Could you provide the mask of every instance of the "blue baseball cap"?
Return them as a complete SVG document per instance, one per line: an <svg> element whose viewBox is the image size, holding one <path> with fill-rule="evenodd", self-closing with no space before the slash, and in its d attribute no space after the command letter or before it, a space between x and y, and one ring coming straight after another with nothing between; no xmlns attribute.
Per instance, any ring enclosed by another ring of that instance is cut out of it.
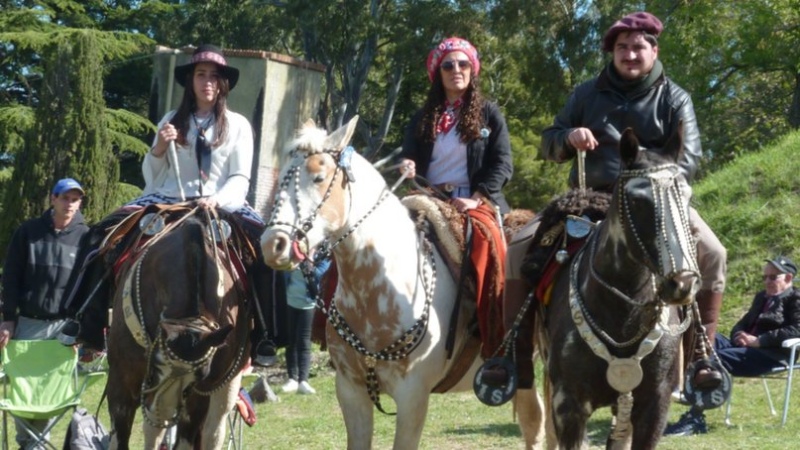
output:
<svg viewBox="0 0 800 450"><path fill-rule="evenodd" d="M80 191L81 195L85 195L85 192L79 183L75 179L71 178L65 178L58 181L54 186L52 190L53 195L57 196L65 192L72 190L76 190Z"/></svg>

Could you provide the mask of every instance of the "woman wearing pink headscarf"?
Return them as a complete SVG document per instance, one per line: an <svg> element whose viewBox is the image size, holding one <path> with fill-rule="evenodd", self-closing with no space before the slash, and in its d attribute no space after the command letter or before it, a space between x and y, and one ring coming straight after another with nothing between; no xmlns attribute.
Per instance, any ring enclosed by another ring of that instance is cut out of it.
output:
<svg viewBox="0 0 800 450"><path fill-rule="evenodd" d="M484 99L478 86L478 77L481 67L477 49L463 38L451 37L444 40L428 54L427 71L431 84L425 105L415 115L407 128L400 156L402 165L400 170L412 177L420 175L449 194L452 202L460 211L465 212L487 202L503 215L510 209L501 189L510 180L513 170L509 136L505 120L497 105Z"/></svg>

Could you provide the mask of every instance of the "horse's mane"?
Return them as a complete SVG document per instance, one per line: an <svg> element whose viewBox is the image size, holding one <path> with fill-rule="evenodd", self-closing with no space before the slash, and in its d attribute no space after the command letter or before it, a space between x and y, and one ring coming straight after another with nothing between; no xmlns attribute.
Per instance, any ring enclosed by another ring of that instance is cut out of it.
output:
<svg viewBox="0 0 800 450"><path fill-rule="evenodd" d="M584 216L593 222L601 221L605 216L612 198L610 193L595 191L591 189L582 192L578 189L573 189L552 201L540 214L540 223L529 248L524 258L523 263L520 269L527 281L533 285L537 284L546 265L557 247L561 245L561 239L556 239L550 242L542 242L545 234L554 232L555 227L562 227L568 215Z"/></svg>
<svg viewBox="0 0 800 450"><path fill-rule="evenodd" d="M289 142L285 148L284 153L288 154L292 151L299 150L310 152L317 152L325 150L324 145L328 135L326 130L315 126L313 122L307 122L300 128L298 130L295 138Z"/></svg>

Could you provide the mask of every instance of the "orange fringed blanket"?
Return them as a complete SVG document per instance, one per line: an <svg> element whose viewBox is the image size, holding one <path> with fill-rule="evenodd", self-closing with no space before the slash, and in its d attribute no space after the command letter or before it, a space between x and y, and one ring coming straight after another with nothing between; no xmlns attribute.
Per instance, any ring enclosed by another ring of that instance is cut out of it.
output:
<svg viewBox="0 0 800 450"><path fill-rule="evenodd" d="M495 212L491 206L484 204L467 212L473 223L472 245L470 257L475 270L478 321L482 344L481 355L485 358L491 357L503 340L504 333L502 304L505 279L505 267L506 247L502 230L497 221Z"/></svg>

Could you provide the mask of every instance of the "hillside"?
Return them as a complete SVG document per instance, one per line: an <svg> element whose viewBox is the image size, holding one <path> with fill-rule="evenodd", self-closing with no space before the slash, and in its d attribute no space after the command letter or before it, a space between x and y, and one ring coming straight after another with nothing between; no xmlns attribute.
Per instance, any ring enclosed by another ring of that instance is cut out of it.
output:
<svg viewBox="0 0 800 450"><path fill-rule="evenodd" d="M800 132L795 132L755 153L739 158L721 170L710 175L694 185L693 205L715 232L728 251L728 279L719 331L726 334L750 304L753 295L763 288L761 273L764 257L783 253L796 261L800 261L800 203L797 198L800 191L800 160L797 152L800 147Z"/></svg>

